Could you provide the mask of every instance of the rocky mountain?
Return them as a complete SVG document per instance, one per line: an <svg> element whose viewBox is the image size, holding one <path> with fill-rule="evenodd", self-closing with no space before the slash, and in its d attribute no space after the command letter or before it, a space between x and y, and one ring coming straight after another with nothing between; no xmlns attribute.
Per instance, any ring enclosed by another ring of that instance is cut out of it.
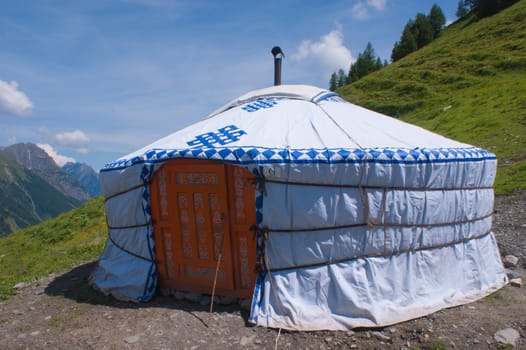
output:
<svg viewBox="0 0 526 350"><path fill-rule="evenodd" d="M99 177L92 167L86 164L80 163L76 163L68 162L61 168L68 173L80 183L85 190L89 193L92 198L101 194L101 190L100 186Z"/></svg>
<svg viewBox="0 0 526 350"><path fill-rule="evenodd" d="M19 143L0 149L0 237L22 228L29 226L54 217L79 206L91 198L100 194L100 187L98 175L92 168L85 164L69 163L62 168L42 149L35 144L27 143Z"/></svg>
<svg viewBox="0 0 526 350"><path fill-rule="evenodd" d="M4 148L4 153L14 159L25 168L32 171L65 195L81 202L89 200L91 196L85 188L69 173L61 168L45 151L36 145L31 143L19 143Z"/></svg>
<svg viewBox="0 0 526 350"><path fill-rule="evenodd" d="M16 161L3 150L0 150L0 237L5 236L14 231L40 222L55 217L61 213L72 209L81 205L81 201L68 196L50 184L33 171L25 168Z"/></svg>

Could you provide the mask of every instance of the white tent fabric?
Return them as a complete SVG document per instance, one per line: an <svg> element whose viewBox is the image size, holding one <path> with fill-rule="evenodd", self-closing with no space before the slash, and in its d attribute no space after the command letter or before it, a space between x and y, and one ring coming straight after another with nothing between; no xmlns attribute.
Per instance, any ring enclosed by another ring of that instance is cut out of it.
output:
<svg viewBox="0 0 526 350"><path fill-rule="evenodd" d="M90 280L97 288L118 298L132 300L149 300L155 292L157 280L150 210L149 182L157 169L165 162L179 158L215 160L244 167L255 173L263 183L256 193L258 244L262 267L253 295L250 321L258 325L301 330L340 330L358 327L380 327L425 315L441 309L470 302L489 294L505 285L507 280L491 228L496 157L488 151L449 139L393 118L348 103L331 92L308 86L278 86L252 92L231 102L205 119L111 163L101 170L101 183L105 198L110 239Z"/></svg>

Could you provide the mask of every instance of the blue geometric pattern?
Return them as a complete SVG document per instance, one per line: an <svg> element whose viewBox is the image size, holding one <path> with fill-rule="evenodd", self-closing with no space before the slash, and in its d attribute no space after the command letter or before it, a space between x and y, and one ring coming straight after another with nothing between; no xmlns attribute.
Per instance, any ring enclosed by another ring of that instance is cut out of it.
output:
<svg viewBox="0 0 526 350"><path fill-rule="evenodd" d="M237 147L233 147L166 149L153 149L137 157L115 161L106 165L101 171L108 171L125 168L142 163L156 163L178 158L218 160L228 163L243 165L256 164L260 165L267 164L317 164L326 163L330 164L341 163L403 163L407 164L418 163L435 163L495 160L496 156L490 152L476 147L460 148L401 148L331 149L327 148L321 149L310 148L306 149L283 149L260 147Z"/></svg>
<svg viewBox="0 0 526 350"><path fill-rule="evenodd" d="M147 301L151 299L157 288L158 277L157 274L157 266L155 262L155 246L154 235L151 223L151 219L152 213L150 203L150 188L148 185L154 173L154 166L145 164L142 169L141 175L141 179L144 184L142 198L142 206L145 222L150 223L146 228L146 239L150 260L152 262L150 266L143 292L143 296L138 299L141 301Z"/></svg>
<svg viewBox="0 0 526 350"><path fill-rule="evenodd" d="M318 103L322 101L326 101L328 100L335 101L339 102L344 100L339 97L339 95L333 92L322 91L310 99L311 102Z"/></svg>

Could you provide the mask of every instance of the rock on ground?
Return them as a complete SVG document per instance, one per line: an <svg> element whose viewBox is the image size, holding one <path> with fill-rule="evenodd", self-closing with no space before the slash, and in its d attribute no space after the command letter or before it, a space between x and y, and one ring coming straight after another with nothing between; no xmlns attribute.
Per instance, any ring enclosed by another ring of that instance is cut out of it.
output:
<svg viewBox="0 0 526 350"><path fill-rule="evenodd" d="M510 328L505 328L507 329L502 329L495 333L494 338L497 343L506 345L507 344L511 345L515 348L520 337L520 335L518 331L514 329Z"/></svg>

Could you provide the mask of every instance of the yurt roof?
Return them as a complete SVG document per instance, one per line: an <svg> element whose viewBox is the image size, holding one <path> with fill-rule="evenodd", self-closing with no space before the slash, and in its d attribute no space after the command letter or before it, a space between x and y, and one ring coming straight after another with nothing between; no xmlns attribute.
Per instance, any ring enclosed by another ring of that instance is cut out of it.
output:
<svg viewBox="0 0 526 350"><path fill-rule="evenodd" d="M220 108L204 119L125 156L107 165L103 170L109 170L147 161L155 162L175 158L217 159L240 164L252 163L301 162L344 162L361 160L366 153L370 158L388 160L394 158L405 159L408 153L410 160L437 158L479 157L494 156L473 146L449 139L419 127L347 102L331 91L307 85L279 85L247 93Z"/></svg>

